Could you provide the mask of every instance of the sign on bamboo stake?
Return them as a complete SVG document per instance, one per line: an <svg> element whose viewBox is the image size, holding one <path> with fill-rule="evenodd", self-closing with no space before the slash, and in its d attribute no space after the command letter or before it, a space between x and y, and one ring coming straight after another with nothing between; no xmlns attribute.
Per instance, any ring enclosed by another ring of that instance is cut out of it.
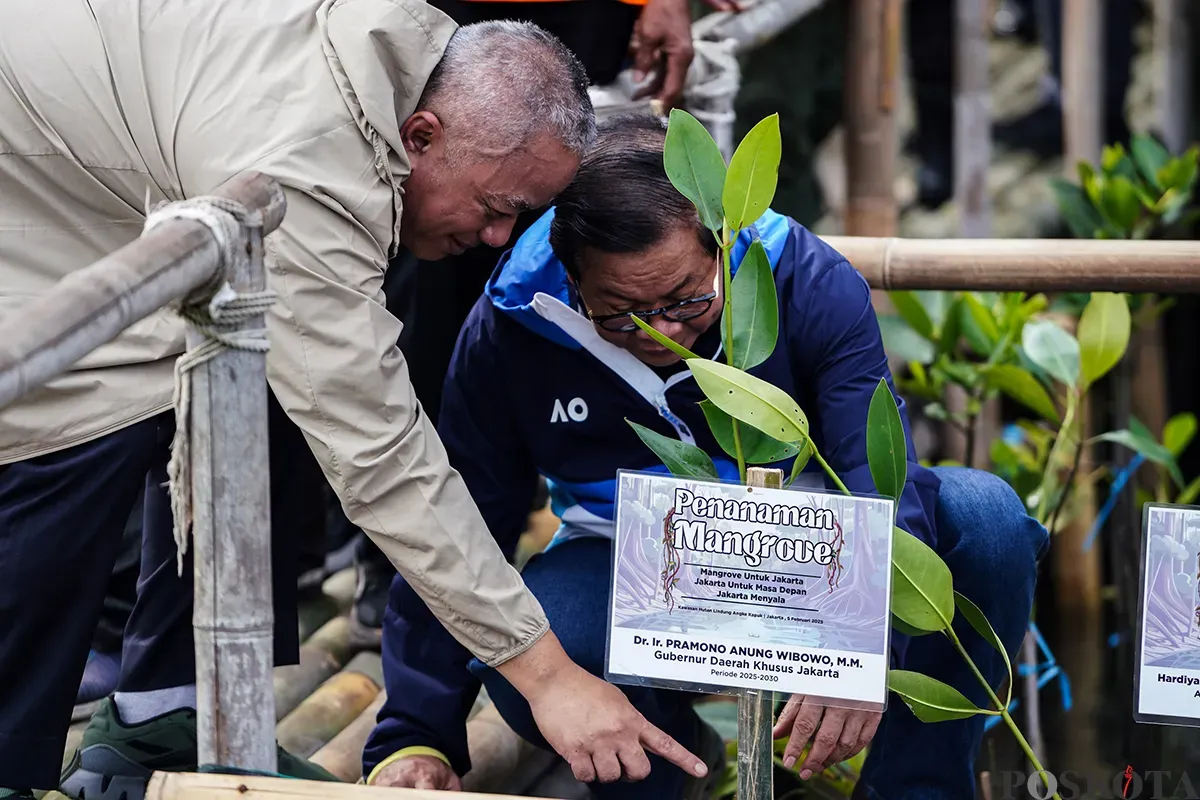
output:
<svg viewBox="0 0 1200 800"><path fill-rule="evenodd" d="M747 470L749 485L679 478L656 472L619 472L606 678L615 683L739 696L739 798L765 800L770 797L772 772L772 706L775 695L803 694L828 706L882 711L885 707L890 628L891 555L894 500L783 487L779 470Z"/></svg>

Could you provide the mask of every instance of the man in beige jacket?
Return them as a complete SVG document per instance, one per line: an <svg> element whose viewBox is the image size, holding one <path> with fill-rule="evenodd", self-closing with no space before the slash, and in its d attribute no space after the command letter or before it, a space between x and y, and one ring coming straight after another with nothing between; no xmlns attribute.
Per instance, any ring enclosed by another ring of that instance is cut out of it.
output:
<svg viewBox="0 0 1200 800"><path fill-rule="evenodd" d="M580 64L553 38L531 25L496 23L460 28L420 0L7 0L0 4L0 319L66 276L139 236L148 204L202 195L241 170L261 170L285 186L287 218L266 243L270 286L280 297L269 317L268 375L280 422L297 425L352 520L370 534L452 634L526 696L546 737L583 780L645 777L648 749L701 776L701 762L637 714L618 689L588 675L565 656L539 605L504 559L413 395L396 342L399 324L383 307L382 280L388 254L401 245L427 260L507 238L517 212L546 205L570 179L595 130ZM177 576L169 513L160 480L171 430L172 364L184 347L180 322L165 311L137 324L48 385L0 412L0 788L0 797L55 785L72 702L122 527L145 478L146 522L139 601L128 626L119 691L94 719L63 786L73 796L137 798L150 769L188 768L188 746L194 762L194 684L190 624L191 568ZM282 755L280 766L314 778L315 772ZM288 628L287 608L278 605L277 628ZM294 640L276 662L295 657ZM272 446L287 435L272 426Z"/></svg>

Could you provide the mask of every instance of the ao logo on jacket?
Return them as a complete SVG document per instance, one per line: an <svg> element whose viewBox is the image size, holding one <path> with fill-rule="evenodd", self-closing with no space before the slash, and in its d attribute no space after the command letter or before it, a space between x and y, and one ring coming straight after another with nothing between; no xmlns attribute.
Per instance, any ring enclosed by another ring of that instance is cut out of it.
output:
<svg viewBox="0 0 1200 800"><path fill-rule="evenodd" d="M556 398L550 421L554 423L571 421L582 422L586 420L588 415L588 408L586 402L581 398L577 397L570 400L565 408L561 399Z"/></svg>

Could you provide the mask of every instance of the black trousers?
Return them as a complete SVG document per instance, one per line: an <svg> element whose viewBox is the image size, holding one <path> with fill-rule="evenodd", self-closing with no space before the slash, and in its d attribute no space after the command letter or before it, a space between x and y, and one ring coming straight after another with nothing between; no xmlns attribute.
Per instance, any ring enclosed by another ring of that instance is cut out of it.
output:
<svg viewBox="0 0 1200 800"><path fill-rule="evenodd" d="M435 262L421 261L405 255L392 260L385 282L389 310L406 324L399 345L408 362L412 384L423 409L436 425L445 378L458 333L502 254L544 212L536 211L521 215L505 248L476 247L462 254ZM448 14L460 25L489 20L508 19L533 22L558 37L581 60L592 84L601 85L613 82L627 64L628 46L641 7L610 0L573 0L569 2L476 2L457 0L431 0L431 4ZM360 562L380 571L392 568L383 553L363 535L356 548ZM339 510L333 516L348 526Z"/></svg>
<svg viewBox="0 0 1200 800"><path fill-rule="evenodd" d="M0 787L47 789L56 788L73 704L127 522L140 494L144 497L141 559L136 601L124 630L120 691L147 691L195 682L192 618L193 577L190 548L179 576L165 473L175 421L169 412L63 451L0 467ZM322 478L300 433L271 398L269 431L271 456L272 573L277 665L297 662L298 628L296 616L296 547L290 536L299 517L312 513Z"/></svg>

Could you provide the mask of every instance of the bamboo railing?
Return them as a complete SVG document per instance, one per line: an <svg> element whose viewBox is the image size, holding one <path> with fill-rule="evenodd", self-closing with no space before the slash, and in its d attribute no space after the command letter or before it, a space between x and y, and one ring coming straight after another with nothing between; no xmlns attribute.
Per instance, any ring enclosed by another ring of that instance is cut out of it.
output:
<svg viewBox="0 0 1200 800"><path fill-rule="evenodd" d="M190 484L181 488L192 496L195 593L194 617L197 677L198 749L200 763L218 763L263 770L275 770L270 539L265 357L262 352L223 349L190 372L191 411ZM237 230L238 238L223 249L213 228L195 219L169 219L109 256L72 273L0 325L0 408L8 405L68 369L82 357L115 338L130 325L173 302L207 300L226 282L237 292L259 292L265 287L261 241L284 219L285 201L279 184L261 174L245 173L232 178L213 194L244 209L244 220L214 207L210 212L223 230ZM236 326L237 331L263 328L261 312ZM189 323L189 350L203 341Z"/></svg>

